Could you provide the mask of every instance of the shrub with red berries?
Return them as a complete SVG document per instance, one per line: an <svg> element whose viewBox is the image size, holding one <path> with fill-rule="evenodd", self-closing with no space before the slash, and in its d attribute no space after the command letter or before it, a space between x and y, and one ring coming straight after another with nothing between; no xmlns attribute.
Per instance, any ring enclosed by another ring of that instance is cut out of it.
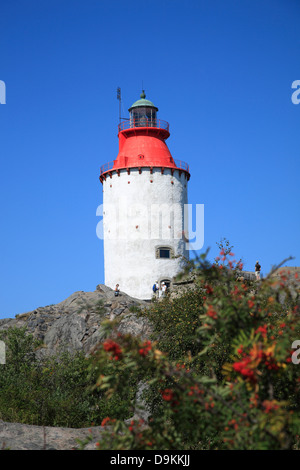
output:
<svg viewBox="0 0 300 470"><path fill-rule="evenodd" d="M139 315L148 317L153 327L153 337L143 341L129 335L116 337L112 329L110 340L105 341L94 358L99 375L96 386L110 397L121 390L124 394L132 381L143 384L144 390L142 397L149 416L145 421L135 417L128 421L104 421L105 430L99 438L98 448L114 450L150 449L165 450L196 449L293 449L299 447L300 423L300 367L291 360L293 352L292 343L300 337L299 281L296 277L292 284L289 278L271 276L259 282L247 282L236 275L242 263L233 259L232 247L221 248L220 257L212 264L202 255L193 265L194 288L179 297L166 299L155 303ZM101 373L108 361L110 365L110 374ZM132 400L132 417L137 403Z"/></svg>

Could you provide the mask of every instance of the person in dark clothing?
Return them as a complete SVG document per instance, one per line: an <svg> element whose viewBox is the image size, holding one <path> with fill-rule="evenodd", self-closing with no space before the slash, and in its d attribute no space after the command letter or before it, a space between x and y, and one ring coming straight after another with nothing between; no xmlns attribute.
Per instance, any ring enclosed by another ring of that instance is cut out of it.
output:
<svg viewBox="0 0 300 470"><path fill-rule="evenodd" d="M260 280L260 275L261 267L259 263L259 261L257 261L255 265L255 268L256 280Z"/></svg>

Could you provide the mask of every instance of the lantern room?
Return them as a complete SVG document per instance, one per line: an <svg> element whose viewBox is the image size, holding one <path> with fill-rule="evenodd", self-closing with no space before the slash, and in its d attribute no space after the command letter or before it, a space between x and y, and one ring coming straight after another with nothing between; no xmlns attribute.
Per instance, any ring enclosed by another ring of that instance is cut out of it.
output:
<svg viewBox="0 0 300 470"><path fill-rule="evenodd" d="M137 127L157 127L157 114L158 108L150 101L145 99L146 97L144 90L143 90L140 96L140 99L133 104L129 109L130 117L130 128Z"/></svg>

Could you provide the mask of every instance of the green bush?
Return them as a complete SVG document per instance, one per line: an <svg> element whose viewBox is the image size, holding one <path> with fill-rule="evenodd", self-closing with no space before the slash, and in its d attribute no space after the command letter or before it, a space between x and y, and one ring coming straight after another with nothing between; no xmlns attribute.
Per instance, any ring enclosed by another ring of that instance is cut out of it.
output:
<svg viewBox="0 0 300 470"><path fill-rule="evenodd" d="M109 400L103 398L103 393L92 388L97 377L89 372L89 360L81 353L72 354L63 353L37 361L35 353L40 344L31 335L27 334L25 328L10 328L1 334L1 339L6 343L6 364L1 366L0 383L0 419L5 421L50 426L75 427L88 427L92 424L99 425L107 414L123 419L129 417L130 403L131 397L116 395Z"/></svg>
<svg viewBox="0 0 300 470"><path fill-rule="evenodd" d="M140 314L149 319L153 326L154 331L153 338L158 339L158 346L164 351L168 353L170 359L179 360L189 352L194 356L201 348L198 340L197 329L202 325L199 317L203 307L203 292L199 289L194 290L186 293L182 296L173 300L166 298L161 301L153 303L150 308Z"/></svg>

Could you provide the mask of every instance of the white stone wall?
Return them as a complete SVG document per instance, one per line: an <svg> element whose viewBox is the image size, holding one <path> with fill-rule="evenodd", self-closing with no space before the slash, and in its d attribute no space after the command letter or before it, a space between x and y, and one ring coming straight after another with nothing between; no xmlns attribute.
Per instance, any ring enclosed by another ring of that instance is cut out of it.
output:
<svg viewBox="0 0 300 470"><path fill-rule="evenodd" d="M183 257L188 258L188 253L185 249L185 243L181 236L184 228L183 211L184 204L187 204L187 179L184 171L179 176L179 171L175 170L173 176L170 169L165 169L163 175L160 168L154 168L152 175L149 168L142 168L140 174L138 169L131 170L129 175L126 170L120 170L120 176L115 172L103 181L103 220L104 242L105 284L113 289L118 282L121 290L134 297L141 299L151 299L153 294L152 287L156 280L171 279L182 270L184 263ZM170 247L176 258L168 259L156 259L156 247Z"/></svg>

